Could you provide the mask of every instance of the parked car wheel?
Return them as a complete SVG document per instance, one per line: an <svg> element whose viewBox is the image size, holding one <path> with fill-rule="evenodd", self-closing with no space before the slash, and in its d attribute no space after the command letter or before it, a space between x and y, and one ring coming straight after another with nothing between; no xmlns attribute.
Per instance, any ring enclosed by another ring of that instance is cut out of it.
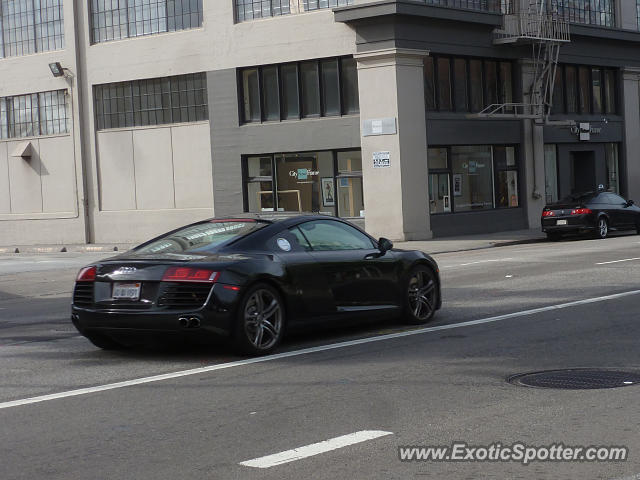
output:
<svg viewBox="0 0 640 480"><path fill-rule="evenodd" d="M608 229L609 227L607 219L601 216L598 220L596 234L597 238L603 239L607 238L609 231Z"/></svg>
<svg viewBox="0 0 640 480"><path fill-rule="evenodd" d="M430 268L423 266L417 266L410 271L406 288L406 295L404 319L408 324L422 324L426 323L432 319L437 309L438 301L438 288L435 276L433 272Z"/></svg>
<svg viewBox="0 0 640 480"><path fill-rule="evenodd" d="M245 294L238 308L237 323L234 337L236 348L243 353L253 355L263 355L271 352L277 347L281 340L284 332L285 318L285 310L283 301L276 289L265 283L259 283L250 288Z"/></svg>

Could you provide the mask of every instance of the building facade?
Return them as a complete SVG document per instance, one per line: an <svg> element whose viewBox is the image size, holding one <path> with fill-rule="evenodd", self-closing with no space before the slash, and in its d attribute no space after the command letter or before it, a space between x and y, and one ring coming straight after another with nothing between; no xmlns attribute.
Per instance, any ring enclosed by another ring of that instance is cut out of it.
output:
<svg viewBox="0 0 640 480"><path fill-rule="evenodd" d="M640 28L640 0L553 0L557 13L570 23L571 42L561 45L550 123L514 115L478 116L489 105L526 103L530 95L532 71L531 45L496 43L496 30L503 27L506 15L529 4L527 0L0 0L0 244L137 242L191 221L243 212L272 213L319 212L351 219L373 233L399 240L538 227L543 203L601 184L631 198L640 199Z"/></svg>

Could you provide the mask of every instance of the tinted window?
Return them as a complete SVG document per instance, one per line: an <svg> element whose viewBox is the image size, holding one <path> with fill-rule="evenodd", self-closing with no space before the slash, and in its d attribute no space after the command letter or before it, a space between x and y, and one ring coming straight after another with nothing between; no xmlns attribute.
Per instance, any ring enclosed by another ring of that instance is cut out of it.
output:
<svg viewBox="0 0 640 480"><path fill-rule="evenodd" d="M307 240L302 233L298 227L294 227L289 230L292 235L296 240L299 246L305 249L306 250L311 250L311 248Z"/></svg>
<svg viewBox="0 0 640 480"><path fill-rule="evenodd" d="M235 220L221 221L212 221L189 226L161 237L146 245L136 249L137 253L161 254L174 253L183 253L212 250L261 228L268 224L251 220L233 221Z"/></svg>
<svg viewBox="0 0 640 480"><path fill-rule="evenodd" d="M326 251L366 249L370 249L374 248L372 241L365 235L354 228L340 222L325 220L315 221L302 224L300 228L306 238L314 250Z"/></svg>

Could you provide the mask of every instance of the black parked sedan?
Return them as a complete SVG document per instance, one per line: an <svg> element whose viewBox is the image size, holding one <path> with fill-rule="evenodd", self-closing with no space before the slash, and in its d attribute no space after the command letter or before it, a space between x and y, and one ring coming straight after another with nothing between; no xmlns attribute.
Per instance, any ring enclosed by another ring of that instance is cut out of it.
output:
<svg viewBox="0 0 640 480"><path fill-rule="evenodd" d="M134 344L136 339L162 334L204 335L217 334L229 336L240 351L251 354L266 354L278 345L286 328L321 320L339 320L356 317L402 316L409 324L421 324L430 320L441 306L439 267L431 257L419 251L395 250L389 240L382 238L377 241L358 228L340 219L321 216L298 216L273 221L259 218L214 219L192 224L165 234L120 255L83 268L78 275L73 296L72 320L77 329L95 345L105 349L115 349Z"/></svg>
<svg viewBox="0 0 640 480"><path fill-rule="evenodd" d="M545 206L542 215L542 229L550 240L557 240L564 234L590 233L601 239L606 238L611 231L635 230L640 234L640 210L632 200L625 200L621 196L608 192L592 192L579 195L571 196L558 202Z"/></svg>

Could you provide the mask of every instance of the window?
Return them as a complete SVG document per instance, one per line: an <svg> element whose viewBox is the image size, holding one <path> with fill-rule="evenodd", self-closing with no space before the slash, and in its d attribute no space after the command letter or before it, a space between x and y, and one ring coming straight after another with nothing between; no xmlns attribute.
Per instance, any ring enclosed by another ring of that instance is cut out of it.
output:
<svg viewBox="0 0 640 480"><path fill-rule="evenodd" d="M97 130L129 127L200 121L208 119L208 105L205 73L192 74L170 77L100 85L94 87L95 108Z"/></svg>
<svg viewBox="0 0 640 480"><path fill-rule="evenodd" d="M558 179L557 156L557 146L554 144L545 144L544 148L545 168L545 203L549 204L558 201Z"/></svg>
<svg viewBox="0 0 640 480"><path fill-rule="evenodd" d="M4 139L11 138L18 138L45 135L51 135L69 132L69 108L66 90L58 90L17 96L0 98L0 138Z"/></svg>
<svg viewBox="0 0 640 480"><path fill-rule="evenodd" d="M606 187L608 191L618 194L620 193L619 177L619 166L618 143L607 143L605 146L606 170L607 174L607 183Z"/></svg>
<svg viewBox="0 0 640 480"><path fill-rule="evenodd" d="M425 104L427 111L479 112L490 104L505 103L513 103L514 99L513 90L513 72L512 63L507 61L499 62L492 60L472 59L435 55L425 58L424 63L425 93Z"/></svg>
<svg viewBox="0 0 640 480"><path fill-rule="evenodd" d="M609 27L615 27L614 0L557 0L558 15L570 22L588 24Z"/></svg>
<svg viewBox="0 0 640 480"><path fill-rule="evenodd" d="M48 51L59 50L64 48L63 0L0 0L0 58L19 56Z"/></svg>
<svg viewBox="0 0 640 480"><path fill-rule="evenodd" d="M143 36L201 27L203 20L203 0L90 0L91 32L92 42L96 43L122 39L132 37Z"/></svg>
<svg viewBox="0 0 640 480"><path fill-rule="evenodd" d="M430 213L434 214L483 210L497 208L514 208L520 205L519 191L518 164L515 147L511 146L457 146L428 148Z"/></svg>
<svg viewBox="0 0 640 480"><path fill-rule="evenodd" d="M322 251L340 251L344 250L373 249L375 246L369 237L356 229L339 221L325 220L302 223L299 227L306 239L307 239L313 250Z"/></svg>
<svg viewBox="0 0 640 480"><path fill-rule="evenodd" d="M244 157L243 162L244 176L245 212L313 212L346 217L364 217L364 201L362 183L362 161L360 149L345 151L328 151L274 154Z"/></svg>
<svg viewBox="0 0 640 480"><path fill-rule="evenodd" d="M616 93L617 70L608 68L584 66L558 65L555 78L552 112L554 114L572 114L576 113L587 114L614 114L618 113Z"/></svg>
<svg viewBox="0 0 640 480"><path fill-rule="evenodd" d="M241 22L253 19L287 15L291 13L290 0L235 0L236 12L236 21ZM308 11L349 5L353 4L353 0L297 0L296 2L299 8L304 11Z"/></svg>
<svg viewBox="0 0 640 480"><path fill-rule="evenodd" d="M324 116L334 116L358 113L359 109L357 72L355 59L348 57L299 62L295 63L248 68L240 70L239 78L241 93L242 121L246 123L295 119Z"/></svg>

